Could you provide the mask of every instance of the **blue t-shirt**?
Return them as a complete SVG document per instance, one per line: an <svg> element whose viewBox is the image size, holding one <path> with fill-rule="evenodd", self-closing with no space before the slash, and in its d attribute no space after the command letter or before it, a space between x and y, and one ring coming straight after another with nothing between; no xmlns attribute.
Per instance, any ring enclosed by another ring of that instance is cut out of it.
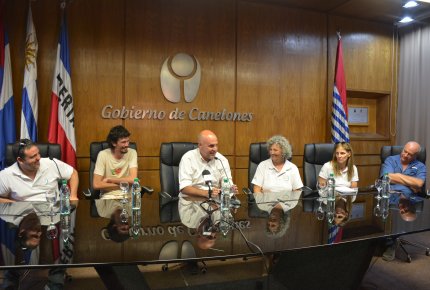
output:
<svg viewBox="0 0 430 290"><path fill-rule="evenodd" d="M381 177L386 173L399 173L413 177L421 179L425 182L426 176L426 167L421 161L415 160L408 164L407 168L403 172L401 162L400 155L394 155L396 156L391 156L386 159L381 168L380 175ZM408 196L414 192L407 186L399 184L391 184L390 187L393 190L400 191L404 193Z"/></svg>

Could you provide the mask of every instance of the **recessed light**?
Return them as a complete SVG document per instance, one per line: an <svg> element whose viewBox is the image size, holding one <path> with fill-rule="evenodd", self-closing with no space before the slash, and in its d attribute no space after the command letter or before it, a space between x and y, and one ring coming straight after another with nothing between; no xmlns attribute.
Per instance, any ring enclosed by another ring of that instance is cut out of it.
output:
<svg viewBox="0 0 430 290"><path fill-rule="evenodd" d="M398 22L403 23L408 23L413 21L414 19L408 16L404 17Z"/></svg>
<svg viewBox="0 0 430 290"><path fill-rule="evenodd" d="M409 1L405 3L406 4L402 6L405 8L411 8L415 7L419 5L416 1Z"/></svg>

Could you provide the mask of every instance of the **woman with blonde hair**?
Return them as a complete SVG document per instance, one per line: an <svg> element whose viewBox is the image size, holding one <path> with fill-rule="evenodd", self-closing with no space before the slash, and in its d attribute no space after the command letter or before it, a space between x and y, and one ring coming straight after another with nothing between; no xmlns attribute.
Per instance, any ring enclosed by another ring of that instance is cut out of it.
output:
<svg viewBox="0 0 430 290"><path fill-rule="evenodd" d="M350 144L345 142L340 142L335 144L332 160L324 164L320 171L319 176L319 183L324 186L331 173L333 173L336 187L345 187L356 188L358 185L358 181L359 181L357 168L354 164L354 157L352 148Z"/></svg>

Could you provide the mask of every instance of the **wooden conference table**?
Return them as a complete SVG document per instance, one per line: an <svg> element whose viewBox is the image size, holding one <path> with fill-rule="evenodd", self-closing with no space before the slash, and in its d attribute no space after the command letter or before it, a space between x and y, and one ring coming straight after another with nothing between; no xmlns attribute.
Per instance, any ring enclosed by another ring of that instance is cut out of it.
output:
<svg viewBox="0 0 430 290"><path fill-rule="evenodd" d="M145 285L144 276L137 269L136 265L160 264L160 269L167 270L169 264L183 262L217 260L256 256L270 257L270 275L288 288L322 286L325 282L328 288L340 285L348 289L360 282L377 247L385 242L385 238L430 230L430 201L424 198L399 196L390 200L387 217L375 216L374 212L378 202L375 192L359 192L343 206L350 213L349 220L341 227L334 227L327 222L327 216L322 220L318 220L316 211L327 210L326 202L314 190L279 194L251 195L239 194L235 208L230 211L232 220L227 223L218 223L222 217L216 201L185 199L173 199L161 209L157 196L143 196L139 222L134 221L139 217L126 203L127 216L122 216L122 202L117 200L80 200L77 207L73 206L68 235L62 233L62 221L58 213L58 201L53 208L54 214L50 215L50 205L45 202L18 202L0 205L1 240L2 246L0 270L23 268L76 267L95 267L108 288L128 288L131 283ZM32 212L36 213L42 226L42 236L37 250L32 250L34 258L30 261L23 261L23 246L17 242L17 229L25 216ZM324 278L335 267L341 267L344 274L336 281ZM57 227L57 238L49 240L46 235L47 228L52 221ZM279 203L283 204L281 218L269 211ZM329 233L333 228L337 231L335 244L329 243ZM181 215L178 217L177 206L179 201ZM411 213L405 215L405 206ZM221 230L228 231L224 236ZM223 229L221 225L230 225ZM111 219L113 212L116 218Z"/></svg>

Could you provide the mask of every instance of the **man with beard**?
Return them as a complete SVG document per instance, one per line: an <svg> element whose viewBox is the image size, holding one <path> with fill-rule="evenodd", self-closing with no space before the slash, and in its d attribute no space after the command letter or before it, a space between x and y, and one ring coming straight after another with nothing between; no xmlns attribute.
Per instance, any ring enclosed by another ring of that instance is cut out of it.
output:
<svg viewBox="0 0 430 290"><path fill-rule="evenodd" d="M119 187L120 182L127 182L131 185L137 176L138 169L137 158L137 154L136 150L129 148L130 134L128 130L119 124L111 129L107 137L107 141L110 147L102 151L98 154L94 172L93 184L93 188L97 190L101 190L101 194L100 198L107 199L122 198L122 193Z"/></svg>

